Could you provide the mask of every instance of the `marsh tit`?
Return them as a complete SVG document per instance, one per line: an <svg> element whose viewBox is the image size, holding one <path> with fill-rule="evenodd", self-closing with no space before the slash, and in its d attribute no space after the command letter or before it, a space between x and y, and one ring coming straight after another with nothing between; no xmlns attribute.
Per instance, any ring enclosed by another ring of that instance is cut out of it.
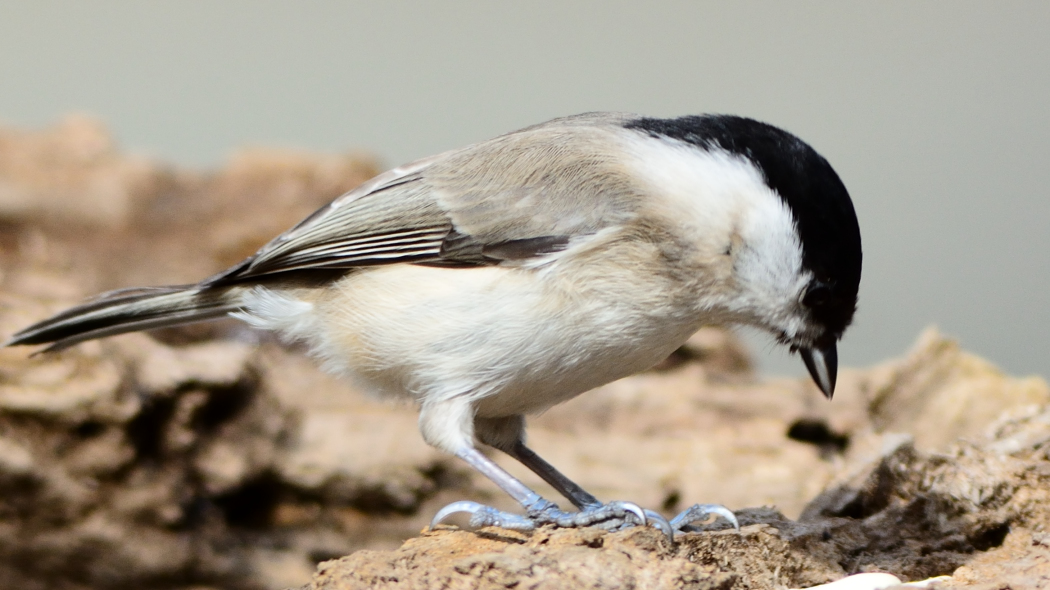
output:
<svg viewBox="0 0 1050 590"><path fill-rule="evenodd" d="M304 344L326 370L351 377L374 392L415 401L420 410L419 426L426 442L467 462L519 502L526 514L512 514L471 502L456 502L437 513L435 524L454 512L468 512L474 526L494 525L527 530L539 525L619 527L648 522L670 532L713 513L737 524L731 512L718 505L696 505L671 521L629 502L602 503L525 446L524 418L594 388L651 367L669 355L703 325L745 324L763 329L799 353L819 389L830 399L836 385L836 344L854 316L863 258L859 228L848 192L828 162L804 142L779 128L738 116L710 115L660 119L620 113L588 113L543 123L390 170L331 202L238 264L195 285L113 291L18 332L6 345L49 344L56 351L88 339L231 316ZM563 512L477 450L479 442L507 453L543 478L580 510Z"/></svg>

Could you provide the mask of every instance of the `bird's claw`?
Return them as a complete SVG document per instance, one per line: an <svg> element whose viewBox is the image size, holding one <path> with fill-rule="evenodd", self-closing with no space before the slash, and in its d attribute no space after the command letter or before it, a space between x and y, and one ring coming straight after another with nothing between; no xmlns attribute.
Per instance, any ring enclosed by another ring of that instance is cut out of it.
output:
<svg viewBox="0 0 1050 590"><path fill-rule="evenodd" d="M720 517L729 522L736 530L740 529L739 523L733 512L721 505L715 504L695 504L674 517L669 523L672 530L681 531L687 526L695 522L706 520L710 516Z"/></svg>
<svg viewBox="0 0 1050 590"><path fill-rule="evenodd" d="M667 537L670 542L674 544L674 529L666 518L658 513L647 509L645 513L650 523L656 528L660 529Z"/></svg>
<svg viewBox="0 0 1050 590"><path fill-rule="evenodd" d="M673 542L673 527L662 515L629 502L613 502L592 506L577 512L565 512L552 503L541 498L527 508L527 514L523 516L499 510L476 502L462 501L452 503L439 510L430 523L432 528L453 514L466 513L470 515L470 528L493 526L516 530L528 531L546 523L563 528L576 528L594 526L608 530L618 530L638 525L650 524L664 532Z"/></svg>
<svg viewBox="0 0 1050 590"><path fill-rule="evenodd" d="M446 506L437 512L430 523L432 529L454 513L466 513L470 515L469 527L474 528L481 528L489 526L494 526L513 530L528 531L533 530L537 523L528 517L502 511L486 505L470 501L457 501Z"/></svg>

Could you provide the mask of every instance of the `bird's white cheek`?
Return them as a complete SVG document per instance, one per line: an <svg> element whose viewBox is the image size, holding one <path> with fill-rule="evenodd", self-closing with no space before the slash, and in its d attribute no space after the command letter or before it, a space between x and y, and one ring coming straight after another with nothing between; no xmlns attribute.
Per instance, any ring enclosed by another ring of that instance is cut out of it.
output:
<svg viewBox="0 0 1050 590"><path fill-rule="evenodd" d="M809 273L803 270L801 246L791 214L779 198L770 192L767 199L758 200L740 219L739 234L733 238L733 282L737 290L732 306L748 322L777 334L791 337L805 329L805 312L799 302L799 297L809 278Z"/></svg>

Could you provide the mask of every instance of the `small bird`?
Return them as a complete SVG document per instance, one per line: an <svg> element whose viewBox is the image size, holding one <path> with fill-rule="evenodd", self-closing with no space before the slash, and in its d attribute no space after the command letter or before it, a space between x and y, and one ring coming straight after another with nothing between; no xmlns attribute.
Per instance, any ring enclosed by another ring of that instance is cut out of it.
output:
<svg viewBox="0 0 1050 590"><path fill-rule="evenodd" d="M455 502L436 513L434 525L456 512L468 512L472 525L530 530L540 525L622 527L651 523L669 534L712 514L738 525L733 513L720 505L697 504L670 521L631 502L600 502L525 446L525 418L599 386L646 369L663 360L703 325L743 324L761 328L800 354L817 387L830 399L836 386L837 343L855 314L862 262L860 230L848 191L828 162L806 143L777 127L739 116L705 115L663 119L623 113L587 113L546 122L389 170L329 203L240 263L197 284L112 291L17 332L5 345L50 344L49 352L92 339L231 316L304 345L326 370L349 377L383 395L411 400L418 404L420 433L428 444L461 458L520 503L525 514L510 513L472 502ZM505 452L545 480L579 509L564 512L478 451L479 443Z"/></svg>

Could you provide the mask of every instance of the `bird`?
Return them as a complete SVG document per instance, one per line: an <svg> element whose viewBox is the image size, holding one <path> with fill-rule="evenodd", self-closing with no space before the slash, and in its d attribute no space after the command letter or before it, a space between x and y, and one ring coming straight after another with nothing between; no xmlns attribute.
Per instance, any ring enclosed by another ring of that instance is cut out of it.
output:
<svg viewBox="0 0 1050 590"><path fill-rule="evenodd" d="M856 313L862 263L860 227L847 189L827 160L797 136L772 125L737 115L711 114L663 118L616 112L591 112L552 120L388 170L330 202L237 264L196 284L114 290L20 330L4 346L48 344L47 353L92 339L231 316L302 346L329 372L346 377L383 396L411 400L419 409L419 429L426 443L461 459L521 504L521 515L466 500L439 509L432 526L459 512L469 514L471 527L496 526L527 531L541 526L622 528L650 524L671 535L713 515L739 527L733 511L716 504L696 504L670 520L630 501L601 502L526 446L525 417L659 363L704 325L745 325L759 328L800 355L818 389L830 400L836 387L837 345ZM485 446L504 452L541 477L577 508L569 512L537 493L482 452Z"/></svg>

